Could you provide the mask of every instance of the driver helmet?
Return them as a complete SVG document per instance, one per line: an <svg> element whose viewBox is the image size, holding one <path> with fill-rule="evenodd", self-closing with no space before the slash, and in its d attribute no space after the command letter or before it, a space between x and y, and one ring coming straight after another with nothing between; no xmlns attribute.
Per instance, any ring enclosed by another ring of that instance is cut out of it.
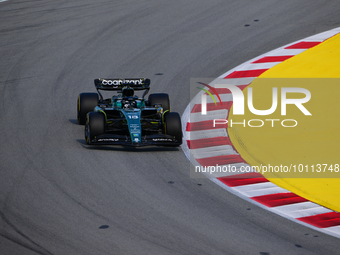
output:
<svg viewBox="0 0 340 255"><path fill-rule="evenodd" d="M134 94L134 89L129 86L124 86L122 89L122 90L123 97L132 97Z"/></svg>

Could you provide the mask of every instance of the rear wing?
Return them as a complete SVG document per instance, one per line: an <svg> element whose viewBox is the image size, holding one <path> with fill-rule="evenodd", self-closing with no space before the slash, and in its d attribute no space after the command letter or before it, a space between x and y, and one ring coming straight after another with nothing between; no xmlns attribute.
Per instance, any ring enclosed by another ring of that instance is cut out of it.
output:
<svg viewBox="0 0 340 255"><path fill-rule="evenodd" d="M100 78L94 80L94 83L101 100L103 100L103 97L99 90L120 91L120 93L123 87L128 85L129 86L135 90L145 90L142 96L143 99L148 92L150 88L149 86L150 84L150 79L141 78L125 79L104 79Z"/></svg>
<svg viewBox="0 0 340 255"><path fill-rule="evenodd" d="M129 86L135 90L147 90L151 87L149 87L150 83L150 79L141 78L123 79L104 79L100 78L94 80L94 83L97 90L107 90L120 91L123 87L124 86L128 85Z"/></svg>

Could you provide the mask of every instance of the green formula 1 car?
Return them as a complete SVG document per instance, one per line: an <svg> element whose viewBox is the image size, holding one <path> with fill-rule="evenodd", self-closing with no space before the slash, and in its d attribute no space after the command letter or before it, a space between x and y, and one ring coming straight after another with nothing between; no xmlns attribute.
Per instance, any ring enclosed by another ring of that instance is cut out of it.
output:
<svg viewBox="0 0 340 255"><path fill-rule="evenodd" d="M163 146L178 146L182 144L182 128L180 116L178 113L170 111L170 102L168 94L162 93L149 94L148 101L144 99L150 88L150 79L95 79L94 83L98 93L81 93L78 98L77 107L77 113L78 123L85 126L85 137L87 144L110 144L115 145L138 146L154 145ZM105 99L100 91L115 91L117 93L109 98ZM143 95L139 97L135 95L135 91L144 91Z"/></svg>

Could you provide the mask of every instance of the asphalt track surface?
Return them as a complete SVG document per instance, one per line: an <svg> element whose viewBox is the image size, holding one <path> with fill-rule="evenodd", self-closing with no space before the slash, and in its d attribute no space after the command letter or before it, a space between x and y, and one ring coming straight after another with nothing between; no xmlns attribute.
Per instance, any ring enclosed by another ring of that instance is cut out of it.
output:
<svg viewBox="0 0 340 255"><path fill-rule="evenodd" d="M146 77L151 79L152 92L169 92L172 102L172 110L182 113L189 102L189 79L196 77L216 77L247 60L281 46L314 34L340 26L339 14L340 4L335 1L264 1L177 0L81 1L26 1L12 0L0 3L0 125L1 129L0 180L0 255L25 254L261 254L340 254L339 240L290 221L247 202L204 179L189 179L189 163L180 148L145 148L131 149L109 146L86 146L83 134L84 127L76 123L76 102L79 92L94 91L93 79L101 77Z"/></svg>

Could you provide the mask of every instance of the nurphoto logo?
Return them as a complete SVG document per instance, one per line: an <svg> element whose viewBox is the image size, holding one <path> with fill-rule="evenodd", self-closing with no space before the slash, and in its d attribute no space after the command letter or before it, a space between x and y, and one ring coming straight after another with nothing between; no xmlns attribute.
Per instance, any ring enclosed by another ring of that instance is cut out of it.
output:
<svg viewBox="0 0 340 255"><path fill-rule="evenodd" d="M198 82L204 85L210 89L210 91L202 88L196 87L206 92L201 95L201 115L207 115L207 94L211 97L217 106L217 102L211 92L212 92L217 96L222 106L222 101L220 96L217 92L216 88L222 88L230 90L232 95L233 107L233 115L245 115L245 97L242 90L235 85L225 84L217 84L213 87L207 84ZM311 94L310 91L304 88L290 87L281 87L281 106L281 116L287 116L287 105L294 105L305 115L310 116L312 115L303 104L308 102L311 98ZM253 88L248 86L247 105L249 110L252 114L260 116L266 116L275 112L278 107L278 87L272 87L272 104L270 108L265 110L260 110L255 108L253 102ZM272 128L275 122L279 121L283 127L295 127L299 123L294 119L286 119L282 120L278 119L251 119L246 122L246 119L242 122L236 122L232 123L232 118L229 123L230 127L237 124L245 127L247 122L249 127L262 127L267 122L271 123ZM213 119L213 125L223 125L228 123L228 119ZM299 93L303 95L303 98L287 98L287 93Z"/></svg>

